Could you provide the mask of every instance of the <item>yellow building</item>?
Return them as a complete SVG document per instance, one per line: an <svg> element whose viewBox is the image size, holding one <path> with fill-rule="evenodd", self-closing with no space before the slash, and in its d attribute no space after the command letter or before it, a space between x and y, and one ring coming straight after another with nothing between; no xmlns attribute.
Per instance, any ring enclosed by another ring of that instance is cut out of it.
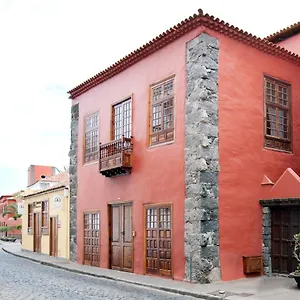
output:
<svg viewBox="0 0 300 300"><path fill-rule="evenodd" d="M59 183L59 184L47 189L37 191L23 197L24 209L24 213L22 217L22 249L64 258L69 259L69 189L68 184Z"/></svg>

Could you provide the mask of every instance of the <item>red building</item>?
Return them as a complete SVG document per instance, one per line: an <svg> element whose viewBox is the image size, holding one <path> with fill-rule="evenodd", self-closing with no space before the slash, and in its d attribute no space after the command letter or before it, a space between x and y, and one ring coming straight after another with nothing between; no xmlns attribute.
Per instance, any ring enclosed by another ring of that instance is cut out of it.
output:
<svg viewBox="0 0 300 300"><path fill-rule="evenodd" d="M263 39L258 38L199 11L199 13L183 21L103 71L71 90L72 110L70 164L70 184L71 188L70 213L70 255L80 263L142 274L153 274L181 280L191 278L200 282L237 279L247 275L247 270L243 268L244 257L252 259L262 255L263 214L259 200L264 198L264 189L261 185L265 174L275 182L288 167L293 167L297 172L300 165L300 140L295 133L299 131L300 118L294 115L300 110L300 57Z"/></svg>
<svg viewBox="0 0 300 300"><path fill-rule="evenodd" d="M45 178L49 176L56 175L58 172L57 168L52 166L34 165L30 165L28 169L28 186L32 185L38 181Z"/></svg>
<svg viewBox="0 0 300 300"><path fill-rule="evenodd" d="M12 219L13 215L11 214L7 214L3 217L3 213L8 205L16 204L16 201L13 196L7 195L2 195L0 198L0 227L8 227L17 226L22 224L22 220L20 218L16 220ZM13 229L6 232L0 232L0 237L7 236L11 236L19 238L21 238L21 230L19 229Z"/></svg>

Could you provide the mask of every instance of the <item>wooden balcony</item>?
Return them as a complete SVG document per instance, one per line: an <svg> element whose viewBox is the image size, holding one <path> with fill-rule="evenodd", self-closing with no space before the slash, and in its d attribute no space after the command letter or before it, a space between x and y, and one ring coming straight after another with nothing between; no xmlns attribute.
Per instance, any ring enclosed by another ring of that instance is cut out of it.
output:
<svg viewBox="0 0 300 300"><path fill-rule="evenodd" d="M124 135L121 139L115 140L105 144L100 144L99 167L99 172L103 175L107 177L112 177L124 175L127 175L131 173L132 163L132 148L133 150L132 142L132 138L125 138Z"/></svg>

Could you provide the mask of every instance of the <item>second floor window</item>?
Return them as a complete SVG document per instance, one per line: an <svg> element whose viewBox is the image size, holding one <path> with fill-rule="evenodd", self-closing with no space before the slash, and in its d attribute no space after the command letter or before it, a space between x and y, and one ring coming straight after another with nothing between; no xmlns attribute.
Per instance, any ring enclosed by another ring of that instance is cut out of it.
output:
<svg viewBox="0 0 300 300"><path fill-rule="evenodd" d="M264 88L265 116L265 147L270 148L287 151L291 151L291 128L290 109L291 103L290 94L290 85L286 83L279 81L269 77L265 77Z"/></svg>
<svg viewBox="0 0 300 300"><path fill-rule="evenodd" d="M151 99L150 122L150 145L154 145L174 140L174 78L164 81L164 82L151 87Z"/></svg>
<svg viewBox="0 0 300 300"><path fill-rule="evenodd" d="M131 137L132 111L132 107L131 98L127 99L127 100L117 104L113 106L113 110L112 123L113 126L112 131L112 138L113 140L117 140L121 138L124 134L124 137L129 138Z"/></svg>
<svg viewBox="0 0 300 300"><path fill-rule="evenodd" d="M85 120L85 157L84 155L85 162L88 162L93 161L98 159L99 139L98 141L99 129L98 113L92 115L87 117Z"/></svg>

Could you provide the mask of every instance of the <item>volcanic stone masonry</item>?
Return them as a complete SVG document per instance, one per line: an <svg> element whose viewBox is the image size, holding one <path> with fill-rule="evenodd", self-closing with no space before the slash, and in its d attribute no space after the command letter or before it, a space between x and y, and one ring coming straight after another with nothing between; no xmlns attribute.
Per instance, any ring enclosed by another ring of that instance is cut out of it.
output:
<svg viewBox="0 0 300 300"><path fill-rule="evenodd" d="M218 201L218 175L219 171L218 136L218 65L219 47L217 38L215 38L204 33L187 43L186 54L186 96L185 137L185 173L186 189L185 212L185 255L186 259L185 278L189 280L191 276L193 281L204 283L220 280L219 242Z"/></svg>
<svg viewBox="0 0 300 300"><path fill-rule="evenodd" d="M77 251L76 246L77 248L77 234L76 236L77 228L77 212L76 208L77 200L77 159L78 137L78 132L79 110L79 104L77 104L72 106L71 111L71 141L69 154L70 162L69 170L70 182L70 261L76 261Z"/></svg>

